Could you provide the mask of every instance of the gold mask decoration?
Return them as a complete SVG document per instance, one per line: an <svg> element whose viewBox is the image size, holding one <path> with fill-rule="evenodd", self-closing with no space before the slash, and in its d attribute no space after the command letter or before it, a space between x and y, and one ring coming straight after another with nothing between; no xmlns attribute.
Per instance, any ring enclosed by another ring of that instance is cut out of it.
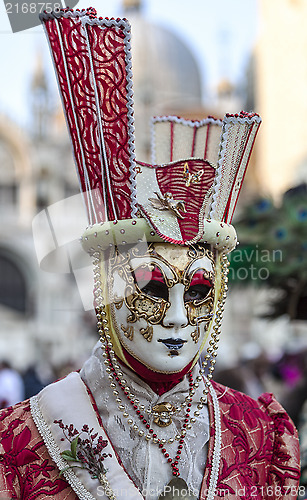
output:
<svg viewBox="0 0 307 500"><path fill-rule="evenodd" d="M130 354L150 368L160 370L166 356L172 360L178 358L174 365L183 368L194 358L203 341L213 315L214 303L215 266L213 253L202 244L189 247L170 245L166 243L151 243L146 247L116 248L109 260L108 281L112 323L120 343ZM149 352L146 347L150 343Z"/></svg>
<svg viewBox="0 0 307 500"><path fill-rule="evenodd" d="M210 321L212 314L214 295L214 272L197 267L191 271L193 263L204 256L209 258L214 269L214 259L211 251L200 245L187 248L185 258L181 259L185 267L181 268L173 264L160 254L159 250L167 248L167 245L159 244L150 244L146 253L147 261L133 269L130 263L137 255L133 252L129 251L124 255L117 252L111 264L112 274L118 271L119 275L126 280L124 300L131 314L127 319L129 323L135 323L138 319L143 318L151 325L162 324L167 310L170 306L168 290L178 283L183 284L185 292L184 299L189 324L198 327L201 323ZM149 342L153 336L148 334L149 327L142 333ZM175 251L173 246L169 250L170 260L175 260L171 255ZM121 307L123 301L121 299L114 304L117 308ZM166 277L165 266L169 269L172 277ZM191 338L198 340L195 332ZM150 261L150 257L155 257L155 262ZM164 266L159 265L159 260Z"/></svg>

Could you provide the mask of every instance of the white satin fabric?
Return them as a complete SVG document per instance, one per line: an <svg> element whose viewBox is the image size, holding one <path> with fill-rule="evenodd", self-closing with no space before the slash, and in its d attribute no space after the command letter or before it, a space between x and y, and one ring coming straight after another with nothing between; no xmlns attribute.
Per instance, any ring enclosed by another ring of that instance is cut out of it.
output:
<svg viewBox="0 0 307 500"><path fill-rule="evenodd" d="M82 369L80 375L93 394L105 430L125 469L146 500L157 500L160 494L172 478L172 468L158 446L151 441L146 441L144 437L140 437L127 422L128 418L123 418L123 412L119 410L106 372L100 343L97 343L91 356ZM200 411L200 415L187 433L178 465L181 477L185 480L191 491L198 497L206 463L207 445L209 438L209 421L208 410L206 406ZM123 368L124 376L131 391L139 401L139 406L144 405L146 409L160 402L166 401L178 406L183 402L188 393L189 385L187 377L169 391L160 397L143 381L133 372L127 368ZM172 424L162 429L152 422L152 417L145 413L143 414L160 439L174 438L179 433L185 418L185 409L182 409L178 414L174 415ZM119 394L127 411L136 424L146 433L146 429L135 413L131 405L124 395ZM191 410L191 416L197 410L197 406L205 384L201 382L194 395ZM179 443L176 439L172 444L166 443L165 447L171 458L175 457ZM193 374L195 379L199 368L195 365Z"/></svg>

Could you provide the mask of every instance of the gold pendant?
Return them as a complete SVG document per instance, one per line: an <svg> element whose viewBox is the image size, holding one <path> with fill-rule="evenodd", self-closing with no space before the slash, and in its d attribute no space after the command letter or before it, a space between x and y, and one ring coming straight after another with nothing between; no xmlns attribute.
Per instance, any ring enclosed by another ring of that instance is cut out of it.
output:
<svg viewBox="0 0 307 500"><path fill-rule="evenodd" d="M195 496L193 490L190 490L186 482L182 478L178 477L174 477L165 487L158 500L197 500L199 495Z"/></svg>
<svg viewBox="0 0 307 500"><path fill-rule="evenodd" d="M171 404L167 402L163 402L156 404L152 409L152 413L154 417L154 423L160 427L165 427L169 426L172 422L172 415L176 412L176 408Z"/></svg>

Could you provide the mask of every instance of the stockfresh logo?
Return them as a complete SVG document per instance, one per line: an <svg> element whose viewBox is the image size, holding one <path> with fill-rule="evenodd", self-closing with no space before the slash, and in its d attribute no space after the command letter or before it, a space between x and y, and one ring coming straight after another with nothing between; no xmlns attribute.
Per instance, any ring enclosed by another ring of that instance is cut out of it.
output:
<svg viewBox="0 0 307 500"><path fill-rule="evenodd" d="M67 2L63 0L59 0L51 2L31 1L17 0L10 2L4 0L5 9L9 19L12 31L14 33L26 30L40 25L39 14L41 14L45 11L49 13L65 7L73 8L77 5L79 0L70 0Z"/></svg>

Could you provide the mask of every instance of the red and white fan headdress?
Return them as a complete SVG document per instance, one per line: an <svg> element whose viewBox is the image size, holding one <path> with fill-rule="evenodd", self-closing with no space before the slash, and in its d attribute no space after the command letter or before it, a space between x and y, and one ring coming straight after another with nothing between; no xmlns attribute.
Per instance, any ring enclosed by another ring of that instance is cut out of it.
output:
<svg viewBox="0 0 307 500"><path fill-rule="evenodd" d="M176 244L208 243L223 252L231 251L236 245L235 229L230 225L254 142L261 120L256 113L227 114L222 121L210 118L199 121L189 121L174 116L153 118L153 165L136 162L134 150L133 102L130 35L130 25L126 19L97 18L95 9L90 8L80 11L65 10L41 15L53 57L80 182L87 208L89 225L83 236L83 245L89 253L106 248L111 244L132 244L141 241L165 241Z"/></svg>

